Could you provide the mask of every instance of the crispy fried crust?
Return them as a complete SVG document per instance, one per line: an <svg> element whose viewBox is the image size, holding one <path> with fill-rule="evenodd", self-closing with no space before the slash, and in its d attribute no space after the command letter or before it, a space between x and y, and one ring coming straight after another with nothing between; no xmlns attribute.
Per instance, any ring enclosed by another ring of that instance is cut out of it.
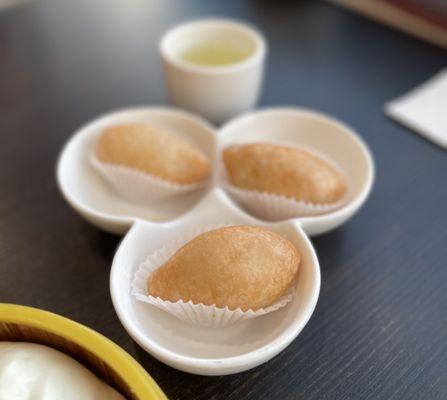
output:
<svg viewBox="0 0 447 400"><path fill-rule="evenodd" d="M232 185L243 189L261 191L281 195L299 200L321 204L327 204L336 202L345 194L347 187L345 179L337 170L324 160L306 151L294 148L264 143L256 143L245 145L233 145L223 150L223 158L229 180Z"/></svg>
<svg viewBox="0 0 447 400"><path fill-rule="evenodd" d="M228 306L229 309L256 310L270 305L277 301L294 282L297 276L300 260L300 254L292 243L275 233L263 228L247 226L233 226L216 229L199 235L179 249L168 261L151 275L148 281L148 290L150 295L174 302L180 300L222 307Z"/></svg>
<svg viewBox="0 0 447 400"><path fill-rule="evenodd" d="M182 138L173 133L159 129L143 123L133 123L114 126L103 131L97 144L96 153L99 160L103 162L125 166L139 170L178 184L186 184L199 182L207 178L210 173L210 160L204 153L190 144Z"/></svg>

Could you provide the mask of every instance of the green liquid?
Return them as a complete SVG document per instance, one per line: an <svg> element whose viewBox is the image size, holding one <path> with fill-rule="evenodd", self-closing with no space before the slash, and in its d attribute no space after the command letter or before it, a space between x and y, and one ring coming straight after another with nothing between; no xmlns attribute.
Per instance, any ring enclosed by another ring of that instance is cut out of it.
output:
<svg viewBox="0 0 447 400"><path fill-rule="evenodd" d="M180 58L185 61L202 66L224 66L240 62L247 58L250 52L248 51L227 43L203 43L186 50L180 54Z"/></svg>

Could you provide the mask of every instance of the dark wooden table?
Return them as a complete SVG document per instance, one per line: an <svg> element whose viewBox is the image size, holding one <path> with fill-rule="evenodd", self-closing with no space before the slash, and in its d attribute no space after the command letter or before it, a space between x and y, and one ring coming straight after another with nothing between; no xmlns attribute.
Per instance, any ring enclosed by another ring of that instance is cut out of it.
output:
<svg viewBox="0 0 447 400"><path fill-rule="evenodd" d="M64 1L50 0L34 2L0 13L0 301L30 305L54 311L98 330L132 353L152 375L171 399L406 399L447 399L447 153L387 119L382 112L383 104L434 74L447 64L446 52L319 1L275 2L271 1L91 0ZM185 19L209 15L220 15L248 20L265 32L270 44L268 68L261 105L296 105L314 108L337 116L356 128L373 150L377 167L377 178L372 196L360 213L342 228L313 240L322 264L322 290L316 312L302 333L280 356L253 370L233 376L211 378L190 375L171 369L148 355L133 342L117 320L109 295L108 278L113 255L120 238L101 232L80 219L62 199L55 184L54 171L57 154L70 134L86 121L105 111L135 104L164 104L166 100L156 42L166 28Z"/></svg>

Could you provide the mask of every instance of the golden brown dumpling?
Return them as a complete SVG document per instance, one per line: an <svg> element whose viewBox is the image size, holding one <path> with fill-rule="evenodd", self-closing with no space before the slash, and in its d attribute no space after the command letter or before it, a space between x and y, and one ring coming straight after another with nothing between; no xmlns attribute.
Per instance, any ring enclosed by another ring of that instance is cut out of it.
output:
<svg viewBox="0 0 447 400"><path fill-rule="evenodd" d="M97 157L101 162L120 165L139 170L146 173L154 175L171 182L181 184L188 184L200 182L207 178L210 173L210 160L204 153L190 144L182 138L175 134L143 123L129 123L131 124L118 125L104 130L99 139L96 149Z"/></svg>
<svg viewBox="0 0 447 400"><path fill-rule="evenodd" d="M220 307L226 306L230 309L255 310L271 305L279 299L296 280L300 259L300 254L292 243L275 233L263 228L247 226L233 226L216 229L199 235L179 249L165 264L152 273L148 281L149 295L173 302L180 300Z"/></svg>
<svg viewBox="0 0 447 400"><path fill-rule="evenodd" d="M309 202L323 204L333 203L341 199L347 189L344 177L332 166L327 162L316 156L306 151L294 148L265 143L257 143L244 145L233 145L223 150L223 159L229 180L232 185L244 189L272 193Z"/></svg>

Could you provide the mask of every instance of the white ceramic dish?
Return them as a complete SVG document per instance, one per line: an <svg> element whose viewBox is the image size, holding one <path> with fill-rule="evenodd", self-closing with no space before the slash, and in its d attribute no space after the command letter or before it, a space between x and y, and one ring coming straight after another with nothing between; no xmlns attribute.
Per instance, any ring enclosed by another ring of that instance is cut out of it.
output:
<svg viewBox="0 0 447 400"><path fill-rule="evenodd" d="M101 116L78 130L70 139L63 149L57 165L57 180L61 191L68 203L82 216L94 225L104 230L114 233L123 234L129 229L136 218L159 222L173 219L188 211L207 192L207 187L181 197L177 197L170 201L152 202L146 206L134 203L118 195L93 167L88 160L98 134L105 128L112 125L133 121L147 122L176 132L198 146L213 159L215 152L215 139L213 127L205 121L193 115L183 111L165 108L147 107L122 110Z"/></svg>
<svg viewBox="0 0 447 400"><path fill-rule="evenodd" d="M327 116L306 110L286 108L266 110L247 114L227 124L216 133L208 123L186 112L157 108L140 108L121 111L101 117L82 128L71 138L63 150L57 168L57 179L64 197L82 216L100 228L120 234L131 228L118 249L113 262L110 285L114 307L126 330L141 346L158 359L173 367L189 372L206 375L219 375L240 372L265 362L283 350L302 330L315 308L320 288L319 262L306 234L317 234L331 230L345 222L359 209L369 194L374 179L374 168L371 154L361 139L347 126ZM327 155L343 169L351 185L351 199L341 208L323 215L291 219L270 223L255 218L242 210L220 187L216 168L208 186L193 195L170 202L136 206L122 199L111 190L90 165L87 157L98 134L103 127L130 120L146 121L180 132L203 149L216 162L218 151L231 143L261 141L285 142L310 148ZM161 310L136 300L130 293L133 274L140 263L154 250L164 243L192 228L224 224L242 224L264 226L286 236L296 245L303 257L296 294L291 304L275 312L216 331L186 324Z"/></svg>
<svg viewBox="0 0 447 400"><path fill-rule="evenodd" d="M218 151L233 143L263 142L270 142L294 145L316 151L338 165L347 178L349 186L349 199L342 207L330 212L321 215L298 218L304 231L310 235L320 234L331 230L341 225L354 215L366 200L371 190L374 179L374 163L369 149L360 137L348 126L333 118L310 110L293 108L273 108L246 114L236 119L223 126L219 131Z"/></svg>
<svg viewBox="0 0 447 400"><path fill-rule="evenodd" d="M221 375L235 373L249 369L269 360L286 347L300 333L312 314L317 302L320 286L319 264L314 250L309 240L297 222L292 220L271 224L258 221L237 209L221 189L215 188L188 214L175 221L159 224L137 221L123 240L116 254L112 265L110 286L113 304L123 325L131 336L147 351L161 361L173 367L187 372L204 375ZM278 311L224 328L216 329L209 329L184 323L173 316L157 308L137 300L130 294L130 286L133 275L141 262L154 250L170 239L177 237L194 227L202 227L221 224L248 224L264 226L287 237L298 249L302 256L296 293L291 303Z"/></svg>

